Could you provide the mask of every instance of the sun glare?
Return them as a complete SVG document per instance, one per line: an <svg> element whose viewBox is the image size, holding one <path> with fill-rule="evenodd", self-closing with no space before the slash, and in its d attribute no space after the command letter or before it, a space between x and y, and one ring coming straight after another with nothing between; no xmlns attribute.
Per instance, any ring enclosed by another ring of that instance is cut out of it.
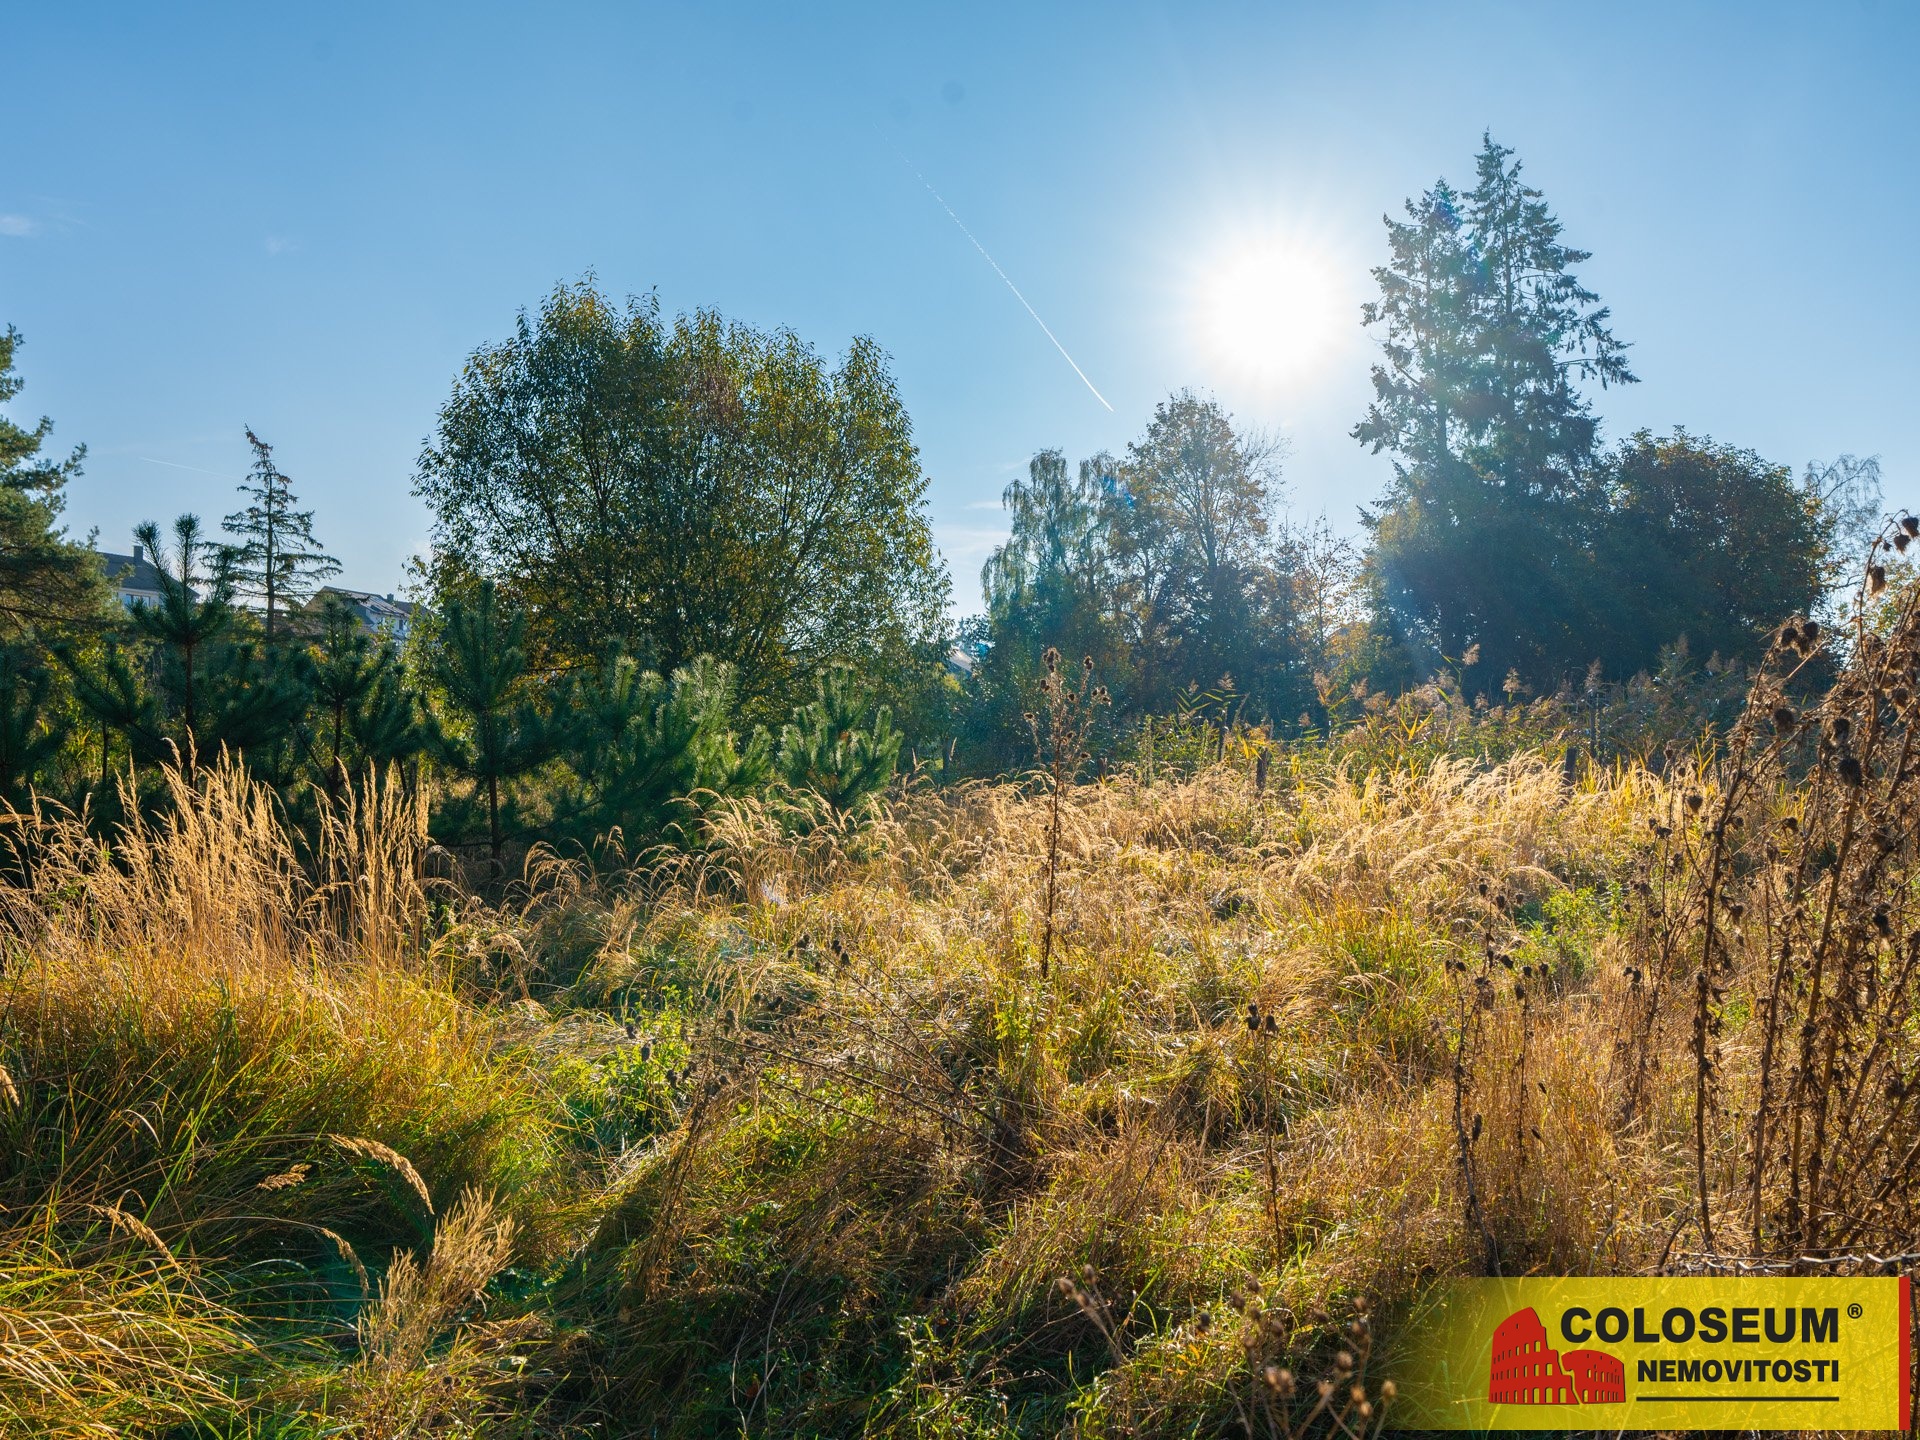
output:
<svg viewBox="0 0 1920 1440"><path fill-rule="evenodd" d="M1300 382L1328 357L1351 308L1342 303L1333 262L1316 248L1286 236L1267 236L1242 242L1199 271L1194 308L1199 341L1205 355L1239 383L1271 388Z"/></svg>

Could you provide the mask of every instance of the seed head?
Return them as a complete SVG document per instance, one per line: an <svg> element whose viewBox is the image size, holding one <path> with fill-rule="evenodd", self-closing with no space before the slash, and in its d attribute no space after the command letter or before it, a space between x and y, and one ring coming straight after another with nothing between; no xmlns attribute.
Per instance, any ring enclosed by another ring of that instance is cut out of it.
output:
<svg viewBox="0 0 1920 1440"><path fill-rule="evenodd" d="M1876 563L1868 567L1868 594L1877 595L1885 590L1887 582L1885 565L1880 563Z"/></svg>
<svg viewBox="0 0 1920 1440"><path fill-rule="evenodd" d="M1049 645L1043 652L1043 663L1050 674L1057 672L1060 659L1060 653L1057 647Z"/></svg>
<svg viewBox="0 0 1920 1440"><path fill-rule="evenodd" d="M1920 537L1920 518L1910 514L1902 517L1900 523L1902 529L1909 537Z"/></svg>

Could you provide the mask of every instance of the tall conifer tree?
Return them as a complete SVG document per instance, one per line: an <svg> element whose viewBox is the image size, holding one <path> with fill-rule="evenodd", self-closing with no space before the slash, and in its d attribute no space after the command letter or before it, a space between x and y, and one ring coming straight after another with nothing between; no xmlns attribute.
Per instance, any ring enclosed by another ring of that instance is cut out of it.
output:
<svg viewBox="0 0 1920 1440"><path fill-rule="evenodd" d="M264 603L266 637L271 642L275 637L277 612L303 604L318 582L340 574L339 561L322 551L313 533L314 512L298 510L290 479L274 462L272 448L248 428L245 435L256 457L248 478L239 488L251 503L223 519L223 528L241 541L235 552L232 567L234 587L239 594L258 599Z"/></svg>

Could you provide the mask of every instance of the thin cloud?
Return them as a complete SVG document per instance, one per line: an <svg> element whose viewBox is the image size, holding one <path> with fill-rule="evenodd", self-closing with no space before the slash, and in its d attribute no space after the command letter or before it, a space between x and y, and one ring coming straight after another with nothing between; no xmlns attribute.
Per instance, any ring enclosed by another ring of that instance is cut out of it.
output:
<svg viewBox="0 0 1920 1440"><path fill-rule="evenodd" d="M268 255L273 256L296 252L299 248L298 242L290 237L275 235L268 235L264 241L264 247Z"/></svg>
<svg viewBox="0 0 1920 1440"><path fill-rule="evenodd" d="M26 238L39 233L40 226L31 216L15 213L0 213L0 236L15 238Z"/></svg>

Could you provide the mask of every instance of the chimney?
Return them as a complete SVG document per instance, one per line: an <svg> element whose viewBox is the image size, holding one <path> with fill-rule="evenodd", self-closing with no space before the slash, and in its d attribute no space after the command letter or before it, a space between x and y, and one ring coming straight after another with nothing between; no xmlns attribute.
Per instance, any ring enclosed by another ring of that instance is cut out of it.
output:
<svg viewBox="0 0 1920 1440"><path fill-rule="evenodd" d="M394 595L392 592L388 592L384 598L391 604L394 600Z"/></svg>
<svg viewBox="0 0 1920 1440"><path fill-rule="evenodd" d="M133 547L133 559L136 565L144 562L144 548L142 544L136 542Z"/></svg>

